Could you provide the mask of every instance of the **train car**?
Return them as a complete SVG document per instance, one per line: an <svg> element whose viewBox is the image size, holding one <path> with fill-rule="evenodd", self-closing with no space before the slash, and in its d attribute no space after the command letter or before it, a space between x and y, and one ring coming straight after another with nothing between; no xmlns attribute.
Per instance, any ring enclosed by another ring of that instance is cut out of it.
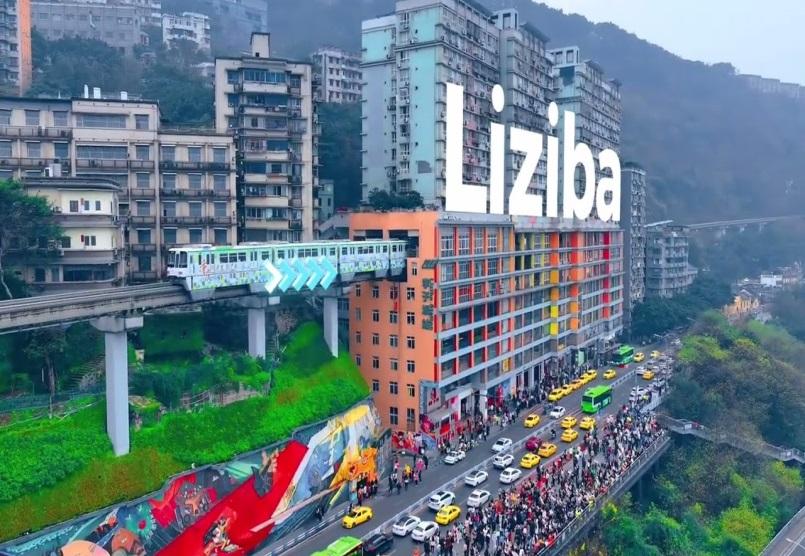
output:
<svg viewBox="0 0 805 556"><path fill-rule="evenodd" d="M190 292L211 291L218 288L249 285L258 291L272 279L264 261L269 261L282 273L293 275L298 270L297 261L315 261L318 266L326 259L338 270L338 280L349 282L357 275L370 275L374 278L400 275L405 268L405 242L399 240L340 241L330 240L310 243L246 243L235 246L194 245L170 249L167 274L170 279L181 284Z"/></svg>

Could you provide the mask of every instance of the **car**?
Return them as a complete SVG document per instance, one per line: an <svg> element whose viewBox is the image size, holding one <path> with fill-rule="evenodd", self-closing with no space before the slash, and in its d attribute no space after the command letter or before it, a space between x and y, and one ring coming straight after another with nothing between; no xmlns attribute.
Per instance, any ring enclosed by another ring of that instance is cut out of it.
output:
<svg viewBox="0 0 805 556"><path fill-rule="evenodd" d="M488 479L488 473L483 470L477 470L471 472L465 476L464 482L466 486L474 487L484 482Z"/></svg>
<svg viewBox="0 0 805 556"><path fill-rule="evenodd" d="M655 376L655 372L651 369L646 369L642 374L642 378L645 380L652 380Z"/></svg>
<svg viewBox="0 0 805 556"><path fill-rule="evenodd" d="M491 493L486 490L478 489L471 492L467 500L467 506L474 508L481 507L489 501L491 497Z"/></svg>
<svg viewBox="0 0 805 556"><path fill-rule="evenodd" d="M437 514L435 520L437 524L444 525L448 525L460 516L461 512L460 508L455 505L449 505L442 508Z"/></svg>
<svg viewBox="0 0 805 556"><path fill-rule="evenodd" d="M629 400L633 402L643 398L648 395L648 391L646 388L638 386L633 388L630 392Z"/></svg>
<svg viewBox="0 0 805 556"><path fill-rule="evenodd" d="M540 463L540 458L539 456L529 452L522 457L520 462L520 466L526 469L530 469L536 466Z"/></svg>
<svg viewBox="0 0 805 556"><path fill-rule="evenodd" d="M538 451L539 456L543 458L547 458L551 456L556 453L557 449L556 445L552 443L543 443L540 447Z"/></svg>
<svg viewBox="0 0 805 556"><path fill-rule="evenodd" d="M654 359L656 359L662 356L662 353L659 351L655 350L650 353L650 357Z"/></svg>
<svg viewBox="0 0 805 556"><path fill-rule="evenodd" d="M564 395L564 393L563 389L559 388L555 388L549 393L548 397L548 401L553 402L560 400Z"/></svg>
<svg viewBox="0 0 805 556"><path fill-rule="evenodd" d="M591 381L593 380L593 378L585 374L582 374L579 378L580 381L585 385Z"/></svg>
<svg viewBox="0 0 805 556"><path fill-rule="evenodd" d="M603 373L603 378L607 380L609 380L613 379L617 376L617 372L613 369L609 369Z"/></svg>
<svg viewBox="0 0 805 556"><path fill-rule="evenodd" d="M522 475L522 471L516 468L508 467L501 472L500 477L500 482L506 484L510 484L514 482L519 479Z"/></svg>
<svg viewBox="0 0 805 556"><path fill-rule="evenodd" d="M510 466L514 458L512 454L508 453L502 453L496 455L493 459L493 467L500 469L504 469L509 466Z"/></svg>
<svg viewBox="0 0 805 556"><path fill-rule="evenodd" d="M357 506L350 511L342 520L342 527L349 529L368 521L374 516L371 508L366 506Z"/></svg>
<svg viewBox="0 0 805 556"><path fill-rule="evenodd" d="M558 419L564 416L566 412L566 408L562 406L556 406L550 411L549 416L553 419Z"/></svg>
<svg viewBox="0 0 805 556"><path fill-rule="evenodd" d="M560 425L561 427L566 429L574 427L577 423L577 418L571 415L566 417L561 421Z"/></svg>
<svg viewBox="0 0 805 556"><path fill-rule="evenodd" d="M569 395L574 391L571 385L567 384L562 386L563 396L565 396Z"/></svg>
<svg viewBox="0 0 805 556"><path fill-rule="evenodd" d="M645 354L641 352L639 352L634 355L633 360L638 363L642 362L645 358Z"/></svg>
<svg viewBox="0 0 805 556"><path fill-rule="evenodd" d="M452 491L440 490L431 496L427 504L430 509L437 511L446 506L453 504L455 499L455 495Z"/></svg>
<svg viewBox="0 0 805 556"><path fill-rule="evenodd" d="M439 528L437 524L433 521L422 521L415 526L411 533L412 540L421 542L428 540L436 534Z"/></svg>
<svg viewBox="0 0 805 556"><path fill-rule="evenodd" d="M598 375L598 371L595 369L591 369L584 373L584 376L588 377L588 382L596 379Z"/></svg>
<svg viewBox="0 0 805 556"><path fill-rule="evenodd" d="M397 520L392 527L392 534L403 537L407 535L422 521L419 517L412 515L405 515Z"/></svg>
<svg viewBox="0 0 805 556"><path fill-rule="evenodd" d="M587 383L583 380L579 378L572 381L569 386L571 387L573 391L575 391L582 387L582 386Z"/></svg>
<svg viewBox="0 0 805 556"><path fill-rule="evenodd" d="M578 438L578 433L575 429L569 428L564 431L561 436L561 440L565 442L572 442Z"/></svg>
<svg viewBox="0 0 805 556"><path fill-rule="evenodd" d="M492 445L491 450L496 453L504 452L512 448L513 442L510 438L501 437Z"/></svg>
<svg viewBox="0 0 805 556"><path fill-rule="evenodd" d="M465 452L461 450L450 450L443 459L444 463L450 465L455 464L463 460L466 456Z"/></svg>
<svg viewBox="0 0 805 556"><path fill-rule="evenodd" d="M536 452L539 448L543 441L537 435L528 439L525 444L526 450L532 452Z"/></svg>
<svg viewBox="0 0 805 556"><path fill-rule="evenodd" d="M532 428L539 424L540 420L540 416L536 414L532 413L527 416L524 421L524 426L527 428Z"/></svg>
<svg viewBox="0 0 805 556"><path fill-rule="evenodd" d="M639 375L643 373L646 369L646 367L642 365L641 365L637 367L636 366L635 373Z"/></svg>
<svg viewBox="0 0 805 556"><path fill-rule="evenodd" d="M386 535L378 532L377 534L373 535L363 543L363 556L378 556L389 552L393 545L394 540L392 536Z"/></svg>
<svg viewBox="0 0 805 556"><path fill-rule="evenodd" d="M596 423L595 418L589 416L585 416L580 420L579 428L585 430L591 430L595 427Z"/></svg>

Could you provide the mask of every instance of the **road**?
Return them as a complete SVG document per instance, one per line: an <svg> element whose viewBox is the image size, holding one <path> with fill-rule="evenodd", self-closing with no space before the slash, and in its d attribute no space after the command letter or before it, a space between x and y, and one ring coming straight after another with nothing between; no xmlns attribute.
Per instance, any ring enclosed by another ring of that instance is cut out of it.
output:
<svg viewBox="0 0 805 556"><path fill-rule="evenodd" d="M473 489L463 485L463 476L473 469L483 467L489 474L489 478L480 488L491 491L494 496L503 486L498 479L500 472L492 467L491 461L494 454L489 447L500 437L510 438L515 444L513 467L519 467L519 460L525 452L524 445L526 439L536 435L549 440L551 426L557 430L557 455L580 442L584 432L575 427L580 433L577 440L569 444L560 441L559 436L562 430L558 423L552 422L547 415L543 415L540 405L534 411L541 416L540 426L528 430L521 424L527 412L521 412L520 421L504 429L494 427L489 439L469 451L465 460L454 465L438 464L431 463L430 467L423 475L423 481L416 487L410 486L399 495L386 495L384 487L381 494L367 502L374 510L374 519L349 531L343 529L338 521L283 554L306 556L324 548L330 543L347 534L360 537L364 537L408 508L422 501L423 509L411 512L424 520L433 520L436 513L424 507L424 500L437 490L458 481L456 488L447 488L456 493L457 501L466 512L466 499ZM610 382L614 384L613 403L595 418L597 419L614 412L627 401L631 388L637 384L648 386L647 382L633 375L637 364L633 363L622 369L617 369L618 375L614 381L604 381L601 374L609 367L600 367L597 379L558 402L567 409L567 415L581 415L580 407L583 390L594 385ZM403 538L396 537L393 549L387 554L404 556L412 554L414 545L409 537ZM647 354L652 350L663 348L650 345L637 348ZM542 461L541 465L554 459L556 455ZM257 554L268 554L272 546ZM523 479L531 473L523 469Z"/></svg>
<svg viewBox="0 0 805 556"><path fill-rule="evenodd" d="M805 506L783 528L762 553L762 556L805 556Z"/></svg>

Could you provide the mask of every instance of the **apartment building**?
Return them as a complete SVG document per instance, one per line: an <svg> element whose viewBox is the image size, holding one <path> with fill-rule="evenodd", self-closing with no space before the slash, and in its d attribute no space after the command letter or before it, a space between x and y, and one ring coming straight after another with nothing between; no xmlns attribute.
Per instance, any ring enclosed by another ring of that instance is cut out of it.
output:
<svg viewBox="0 0 805 556"><path fill-rule="evenodd" d="M320 179L320 186L317 198L318 206L318 222L322 223L330 219L335 213L334 185L334 181L330 179Z"/></svg>
<svg viewBox="0 0 805 556"><path fill-rule="evenodd" d="M209 53L211 49L211 30L209 17L203 14L188 12L184 12L180 15L163 14L162 19L162 26L163 42L170 47L175 41L182 40L190 41L195 44L196 48L204 52Z"/></svg>
<svg viewBox="0 0 805 556"><path fill-rule="evenodd" d="M319 84L315 93L315 100L320 102L339 103L355 103L361 101L362 77L360 66L361 59L359 54L350 53L335 47L325 47L319 49L310 56L313 64L314 77L318 79Z"/></svg>
<svg viewBox="0 0 805 556"><path fill-rule="evenodd" d="M31 11L30 0L0 0L0 93L10 95L23 95L31 84L32 74L31 29Z"/></svg>
<svg viewBox="0 0 805 556"><path fill-rule="evenodd" d="M41 177L52 163L59 162L64 176L111 180L121 188L118 198L120 216L124 221L124 242L126 246L126 282L152 281L160 277L165 267L167 249L177 244L198 243L232 244L236 239L235 151L232 135L208 129L161 130L157 102L126 98L126 94L106 99L96 88L90 98L56 99L0 98L0 178Z"/></svg>
<svg viewBox="0 0 805 556"><path fill-rule="evenodd" d="M646 171L638 164L631 162L627 162L622 166L621 193L621 227L624 231L624 247L627 262L625 266L624 289L624 327L628 328L631 324L631 313L637 303L642 302L645 296L646 269L646 224L645 220L646 202Z"/></svg>
<svg viewBox="0 0 805 556"><path fill-rule="evenodd" d="M646 296L661 297L669 298L685 292L695 278L697 270L689 264L689 231L687 227L673 224L671 220L646 224Z"/></svg>
<svg viewBox="0 0 805 556"><path fill-rule="evenodd" d="M237 186L240 241L309 241L315 237L316 208L313 191L318 187L318 123L313 101L312 64L271 57L270 36L266 33L252 33L250 53L239 58L216 58L215 82L216 129L221 133L234 132L239 158L239 169Z"/></svg>
<svg viewBox="0 0 805 556"><path fill-rule="evenodd" d="M368 282L353 286L349 296L349 350L371 388L385 424L395 429L443 432L476 411L486 412L489 403L541 385L576 364L602 356L622 326L622 233L614 224L591 221L571 226L555 220L549 230L526 219L507 216L426 211L351 214L349 228L351 238L406 238L408 245L407 273L401 280Z"/></svg>
<svg viewBox="0 0 805 556"><path fill-rule="evenodd" d="M123 235L123 223L119 216L119 201L120 187L112 181L102 179L61 177L59 165L50 165L52 177L24 177L23 184L27 194L46 198L56 213L56 223L64 230L58 256L31 254L17 269L18 273L36 293L56 293L101 288L121 284L124 278L125 254Z"/></svg>

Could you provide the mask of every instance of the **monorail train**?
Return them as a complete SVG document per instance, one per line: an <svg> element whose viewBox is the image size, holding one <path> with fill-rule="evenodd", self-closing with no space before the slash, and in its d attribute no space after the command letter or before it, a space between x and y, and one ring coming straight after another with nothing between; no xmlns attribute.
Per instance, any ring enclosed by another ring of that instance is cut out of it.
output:
<svg viewBox="0 0 805 556"><path fill-rule="evenodd" d="M231 286L262 285L271 281L272 276L265 267L265 261L269 260L278 269L284 260L291 264L298 259L313 260L320 264L325 258L338 270L338 279L343 282L349 282L358 274L370 273L376 278L401 275L406 265L406 243L401 240L381 240L349 241L328 240L308 243L246 243L235 246L214 246L207 244L170 248L167 272L169 279L184 286L187 291L209 290Z"/></svg>

